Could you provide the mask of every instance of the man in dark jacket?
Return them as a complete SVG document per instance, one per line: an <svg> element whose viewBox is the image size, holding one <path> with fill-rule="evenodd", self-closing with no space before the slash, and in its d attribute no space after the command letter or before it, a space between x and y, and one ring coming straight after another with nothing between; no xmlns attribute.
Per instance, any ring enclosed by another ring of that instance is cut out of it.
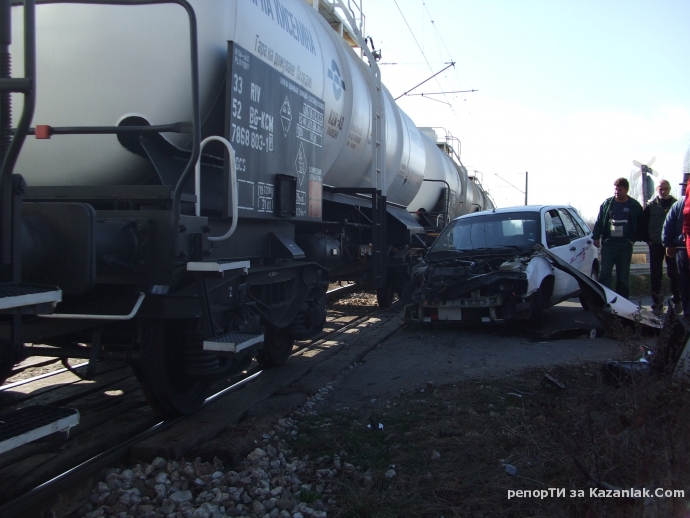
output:
<svg viewBox="0 0 690 518"><path fill-rule="evenodd" d="M649 251L651 286L653 303L652 308L655 314L659 315L663 313L663 299L661 291L663 265L664 259L666 263L667 274L670 280L672 299L676 313L681 313L682 307L678 279L678 272L675 255L670 257L666 255L666 251L662 241L662 233L665 219L671 207L677 200L670 195L670 183L666 180L661 180L657 188L658 195L645 208L642 216L640 236L648 245Z"/></svg>
<svg viewBox="0 0 690 518"><path fill-rule="evenodd" d="M601 267L599 282L610 289L614 264L616 268L616 292L627 299L629 295L629 274L634 242L639 239L640 223L643 210L639 202L628 196L629 184L628 180L624 178L618 178L614 183L614 196L608 199L601 205L597 219L595 223L592 236L596 247L601 246Z"/></svg>

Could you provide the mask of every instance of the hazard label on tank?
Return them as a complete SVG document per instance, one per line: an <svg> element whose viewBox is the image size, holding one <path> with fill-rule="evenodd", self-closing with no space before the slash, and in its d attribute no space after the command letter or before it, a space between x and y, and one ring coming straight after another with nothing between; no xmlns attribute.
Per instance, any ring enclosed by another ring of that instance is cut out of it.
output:
<svg viewBox="0 0 690 518"><path fill-rule="evenodd" d="M281 113L280 111L282 125L283 129L284 135L287 136L292 120L292 115L289 101L287 97L286 97L281 108Z"/></svg>
<svg viewBox="0 0 690 518"><path fill-rule="evenodd" d="M307 170L307 162L305 154L303 145L300 144L295 162L298 180L298 184L300 188L303 186L304 180Z"/></svg>
<svg viewBox="0 0 690 518"><path fill-rule="evenodd" d="M287 218L284 205L294 207L294 219L321 220L322 188L321 177L326 104L303 85L296 82L266 61L255 56L234 42L229 42L226 97L226 136L235 151L236 157L238 180L246 186L253 185L255 189L243 188L238 189L240 217L264 218L273 217ZM291 193L285 179L286 174L295 178ZM275 187L278 181L284 182L281 190ZM292 204L285 196L295 196ZM228 184L226 193L232 192ZM226 209L226 215L232 212Z"/></svg>

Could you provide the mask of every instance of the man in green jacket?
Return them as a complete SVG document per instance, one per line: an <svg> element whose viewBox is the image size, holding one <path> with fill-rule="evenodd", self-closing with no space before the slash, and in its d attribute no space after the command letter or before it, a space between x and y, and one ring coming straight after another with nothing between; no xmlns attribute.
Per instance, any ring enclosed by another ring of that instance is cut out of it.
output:
<svg viewBox="0 0 690 518"><path fill-rule="evenodd" d="M601 268L598 282L611 289L612 272L615 264L616 270L616 283L615 292L627 299L629 295L629 274L634 242L639 239L640 224L643 210L639 202L628 196L629 184L628 180L624 178L618 178L614 183L614 196L608 199L601 205L592 236L596 247L601 246Z"/></svg>

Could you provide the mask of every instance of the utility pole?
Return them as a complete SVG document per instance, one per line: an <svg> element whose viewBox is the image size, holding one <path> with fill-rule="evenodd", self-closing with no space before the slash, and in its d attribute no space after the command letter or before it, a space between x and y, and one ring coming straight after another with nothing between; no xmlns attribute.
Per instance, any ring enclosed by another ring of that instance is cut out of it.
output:
<svg viewBox="0 0 690 518"><path fill-rule="evenodd" d="M528 173L526 170L525 177L525 192L524 190L525 196L525 206L528 205Z"/></svg>

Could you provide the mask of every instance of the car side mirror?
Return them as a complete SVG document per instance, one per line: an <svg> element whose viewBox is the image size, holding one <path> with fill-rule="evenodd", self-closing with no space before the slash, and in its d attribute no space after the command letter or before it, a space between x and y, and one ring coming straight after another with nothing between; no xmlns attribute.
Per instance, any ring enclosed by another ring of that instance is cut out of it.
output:
<svg viewBox="0 0 690 518"><path fill-rule="evenodd" d="M556 236L551 238L547 240L547 243L550 248L554 247L563 246L570 244L571 240L570 236L565 235L567 236Z"/></svg>

